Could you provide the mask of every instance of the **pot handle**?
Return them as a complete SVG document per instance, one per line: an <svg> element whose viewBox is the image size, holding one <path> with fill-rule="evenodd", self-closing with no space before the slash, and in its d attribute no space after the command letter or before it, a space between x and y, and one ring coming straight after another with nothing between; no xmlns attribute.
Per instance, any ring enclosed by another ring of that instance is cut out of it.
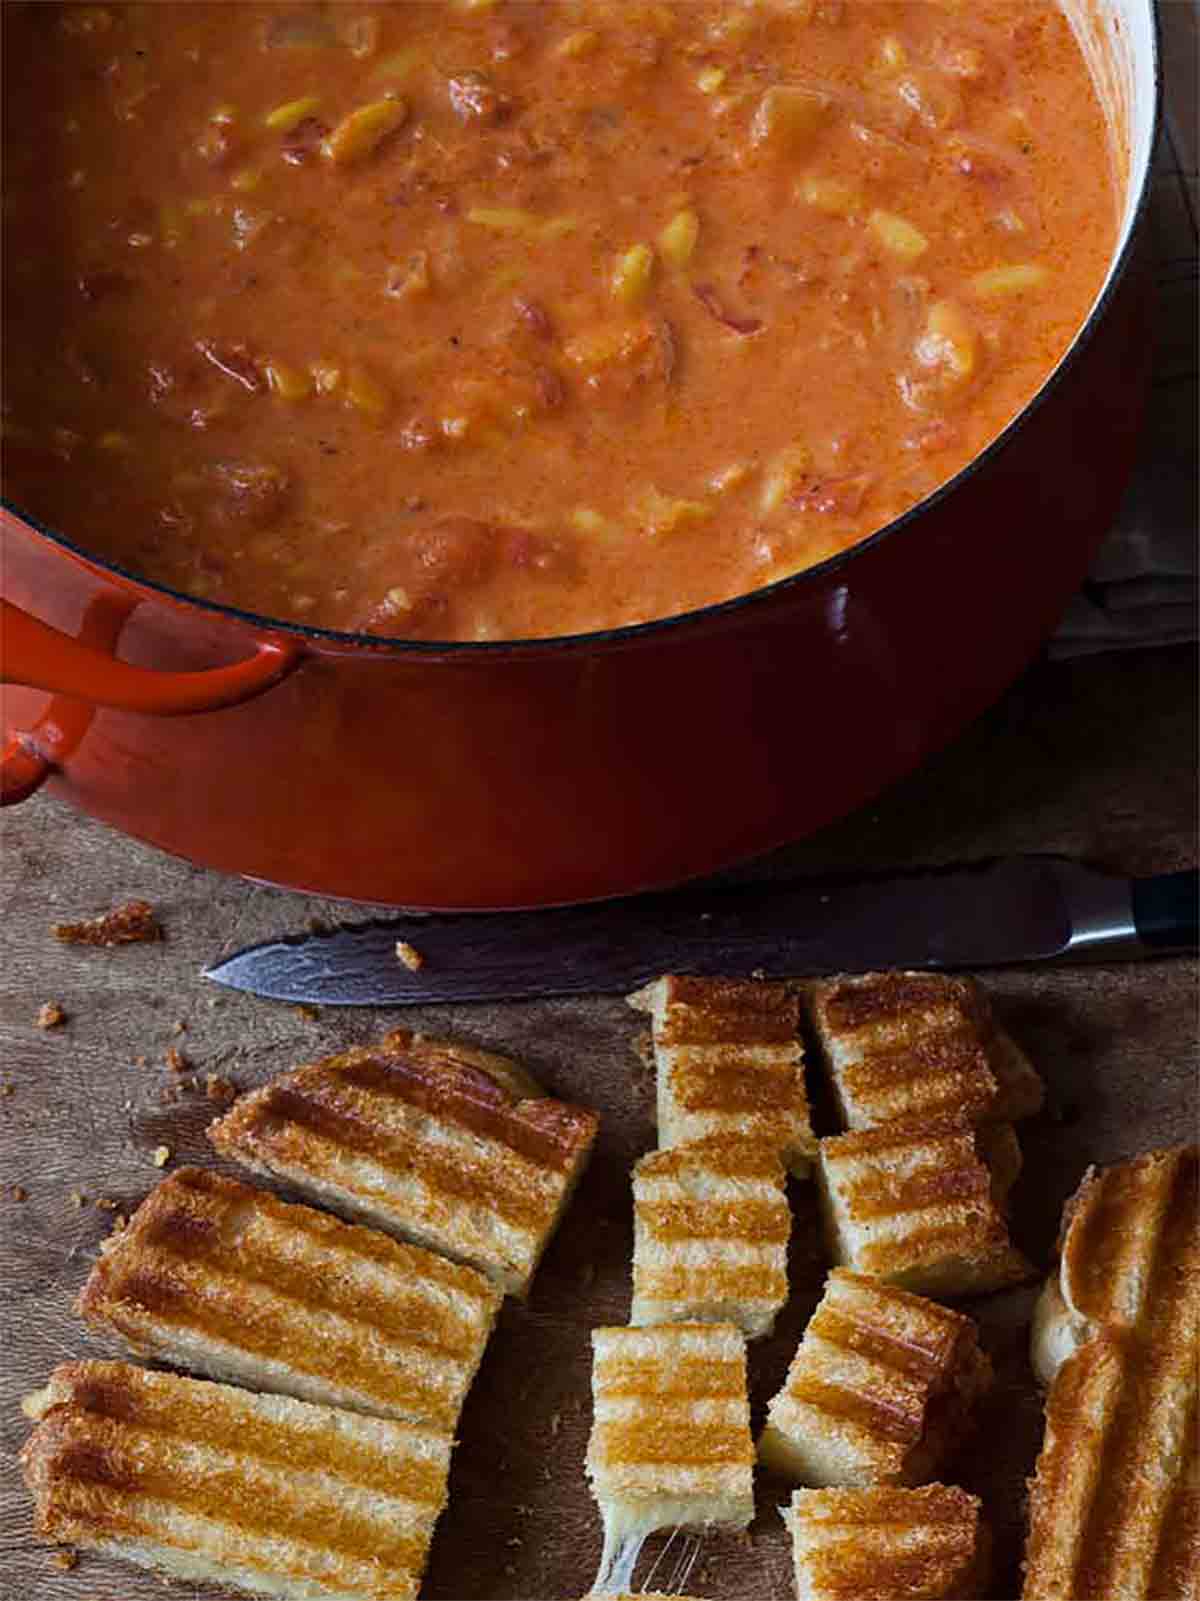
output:
<svg viewBox="0 0 1200 1601"><path fill-rule="evenodd" d="M275 685L298 665L305 651L297 642L260 640L253 656L232 666L193 672L169 672L139 667L117 660L113 654L66 635L6 600L0 599L0 683L11 683L64 695L93 705L163 716L187 715L239 705ZM49 774L55 763L35 747L29 735L15 734L0 755L0 805L26 799Z"/></svg>

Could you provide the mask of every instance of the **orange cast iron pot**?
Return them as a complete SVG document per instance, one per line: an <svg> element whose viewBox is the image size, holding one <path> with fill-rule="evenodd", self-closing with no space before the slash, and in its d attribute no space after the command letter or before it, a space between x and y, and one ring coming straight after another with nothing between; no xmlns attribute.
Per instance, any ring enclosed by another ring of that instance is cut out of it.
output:
<svg viewBox="0 0 1200 1601"><path fill-rule="evenodd" d="M414 908L490 908L544 905L626 893L699 875L805 834L859 805L947 741L1003 691L1053 629L1114 515L1132 463L1148 361L1146 278L1136 261L1114 280L1068 360L1014 426L942 491L854 549L759 593L679 618L598 635L530 643L438 645L342 635L254 618L136 580L7 508L0 523L6 742L0 769L4 802L21 801L42 785L91 815L200 864L322 894Z"/></svg>

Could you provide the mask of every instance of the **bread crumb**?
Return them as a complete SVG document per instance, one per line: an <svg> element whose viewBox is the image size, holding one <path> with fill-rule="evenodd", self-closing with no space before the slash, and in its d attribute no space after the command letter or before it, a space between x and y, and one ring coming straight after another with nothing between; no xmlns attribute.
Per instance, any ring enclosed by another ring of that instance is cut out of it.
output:
<svg viewBox="0 0 1200 1601"><path fill-rule="evenodd" d="M72 1571L78 1565L79 1559L77 1551L66 1549L55 1552L51 1557L51 1564L57 1569L64 1572Z"/></svg>
<svg viewBox="0 0 1200 1601"><path fill-rule="evenodd" d="M88 1199L84 1193L78 1190L73 1190L70 1195L70 1200L73 1207L78 1210L82 1209L87 1205Z"/></svg>
<svg viewBox="0 0 1200 1601"><path fill-rule="evenodd" d="M99 1197L95 1203L97 1208L105 1212L117 1212L119 1203L111 1198L105 1197Z"/></svg>
<svg viewBox="0 0 1200 1601"><path fill-rule="evenodd" d="M23 1186L16 1184L12 1184L6 1187L9 1198L15 1202L25 1202L28 1198L28 1193Z"/></svg>
<svg viewBox="0 0 1200 1601"><path fill-rule="evenodd" d="M410 971L418 971L424 965L425 959L421 951L407 941L401 940L396 942L395 953L399 961Z"/></svg>
<svg viewBox="0 0 1200 1601"><path fill-rule="evenodd" d="M40 1029L47 1030L62 1026L67 1021L67 1014L58 1001L47 1001L41 1005L36 1017L36 1026Z"/></svg>
<svg viewBox="0 0 1200 1601"><path fill-rule="evenodd" d="M170 1159L172 1153L170 1147L165 1145L161 1145L155 1149L153 1156L153 1161L155 1166L159 1168L165 1167Z"/></svg>
<svg viewBox="0 0 1200 1601"><path fill-rule="evenodd" d="M561 1413L557 1411L551 1415L550 1426L552 1436L557 1436L561 1427Z"/></svg>
<svg viewBox="0 0 1200 1601"><path fill-rule="evenodd" d="M205 1092L209 1100L221 1103L227 1103L235 1099L238 1093L237 1088L230 1080L213 1073L207 1073L205 1080Z"/></svg>
<svg viewBox="0 0 1200 1601"><path fill-rule="evenodd" d="M15 1086L10 1083L5 1083L0 1086L0 1097L7 1097L12 1096L15 1092Z"/></svg>
<svg viewBox="0 0 1200 1601"><path fill-rule="evenodd" d="M187 1032L187 1024L185 1020L179 1019L173 1024L172 1033L177 1036Z"/></svg>
<svg viewBox="0 0 1200 1601"><path fill-rule="evenodd" d="M65 943L99 947L110 947L125 944L154 942L163 938L162 928L150 904L141 900L131 900L97 916L71 923L53 924L53 934Z"/></svg>
<svg viewBox="0 0 1200 1601"><path fill-rule="evenodd" d="M314 1021L319 1019L320 1015L319 1008L308 1003L301 1003L296 1005L295 1010L302 1018L308 1021Z"/></svg>
<svg viewBox="0 0 1200 1601"><path fill-rule="evenodd" d="M147 1059L145 1055L138 1055L133 1060L133 1066L140 1068L144 1068L147 1064Z"/></svg>
<svg viewBox="0 0 1200 1601"><path fill-rule="evenodd" d="M175 1047L168 1047L165 1054L165 1062L170 1071L181 1074L188 1071L191 1064L181 1051Z"/></svg>

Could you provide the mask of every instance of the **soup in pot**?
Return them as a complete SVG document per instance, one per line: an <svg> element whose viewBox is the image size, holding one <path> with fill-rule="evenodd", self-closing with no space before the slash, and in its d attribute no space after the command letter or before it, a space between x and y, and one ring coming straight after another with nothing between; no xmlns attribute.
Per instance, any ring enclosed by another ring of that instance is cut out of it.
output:
<svg viewBox="0 0 1200 1601"><path fill-rule="evenodd" d="M1117 232L1117 187L1105 121L1072 29L1052 0L405 0L401 3L5 4L4 429L6 496L96 555L159 583L275 618L423 639L484 640L578 633L668 616L757 589L854 544L926 496L984 448L1036 392L1082 325L1105 275Z"/></svg>

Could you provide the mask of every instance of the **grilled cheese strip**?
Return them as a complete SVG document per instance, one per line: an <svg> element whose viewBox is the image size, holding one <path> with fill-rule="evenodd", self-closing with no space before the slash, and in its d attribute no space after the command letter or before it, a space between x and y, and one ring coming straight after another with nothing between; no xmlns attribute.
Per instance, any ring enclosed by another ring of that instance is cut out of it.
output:
<svg viewBox="0 0 1200 1601"><path fill-rule="evenodd" d="M958 1601L969 1601L984 1594L990 1557L990 1535L981 1518L979 1500L956 1488L935 1484L920 1488L798 1489L783 1514L792 1538L797 1601Z"/></svg>
<svg viewBox="0 0 1200 1601"><path fill-rule="evenodd" d="M649 1154L635 1166L633 1179L635 1230L631 1324L640 1325L695 1321L736 1323L749 1338L768 1334L788 1292L787 1248L791 1222L782 1161L773 1147L757 1139L716 1134L692 1143Z"/></svg>
<svg viewBox="0 0 1200 1601"><path fill-rule="evenodd" d="M436 1519L445 1504L451 1437L444 1429L380 1419L109 1362L83 1362L59 1367L31 1409L41 1420L21 1454L25 1478L35 1498L38 1532L47 1539L117 1555L168 1576L299 1601L401 1601L416 1597Z"/></svg>
<svg viewBox="0 0 1200 1601"><path fill-rule="evenodd" d="M400 1031L373 1047L353 1049L285 1075L243 1098L207 1131L215 1149L259 1172L279 1177L330 1209L479 1269L512 1294L525 1295L538 1262L584 1167L599 1125L595 1113L546 1096L515 1064L502 1057Z"/></svg>
<svg viewBox="0 0 1200 1601"><path fill-rule="evenodd" d="M605 1551L595 1589L605 1592L614 1573L630 1573L643 1537L665 1528L747 1527L753 1516L753 1447L750 1430L745 1341L740 1331L730 1325L683 1323L642 1328L603 1327L593 1330L593 1425L587 1456L587 1472L604 1521Z"/></svg>
<svg viewBox="0 0 1200 1601"><path fill-rule="evenodd" d="M991 1364L978 1347L976 1327L970 1318L928 1300L841 1269L834 1269L790 1368L783 1389L773 1398L758 1446L759 1460L767 1467L805 1486L911 1486L929 1480L966 1432L973 1403L991 1382Z"/></svg>
<svg viewBox="0 0 1200 1601"><path fill-rule="evenodd" d="M665 976L627 997L631 1007L651 1014L657 1075L658 1144L664 1149L720 1133L759 1137L775 1145L791 1171L801 1177L809 1172L816 1147L811 1128L799 1028L799 1001L784 986L753 981Z"/></svg>
<svg viewBox="0 0 1200 1601"><path fill-rule="evenodd" d="M207 1170L182 1168L162 1182L105 1248L76 1306L91 1326L116 1335L137 1355L172 1363L207 1376L320 1403L453 1429L482 1356L503 1296L483 1274L378 1232L346 1223Z"/></svg>
<svg viewBox="0 0 1200 1601"><path fill-rule="evenodd" d="M1064 1210L1058 1271L1048 1279L1036 1310L1031 1344L1034 1368L1043 1383L1049 1384L1063 1361L1101 1331L1129 1331L1150 1339L1157 1320L1173 1320L1176 1300L1200 1299L1200 1266L1196 1246L1199 1146L1151 1152L1103 1171L1090 1170Z"/></svg>
<svg viewBox="0 0 1200 1601"><path fill-rule="evenodd" d="M1060 1311L1043 1313L1034 1331L1035 1365L1053 1376L1046 1404L1045 1435L1030 1493L1024 1601L1073 1601L1077 1597L1104 1597L1106 1601L1195 1601L1200 1592L1200 1162L1195 1146L1148 1154L1098 1174L1090 1173L1065 1211L1060 1272L1054 1283Z"/></svg>
<svg viewBox="0 0 1200 1601"><path fill-rule="evenodd" d="M1028 1281L1034 1270L1012 1245L996 1191L1001 1189L985 1157L996 1131L978 1131L963 1119L930 1119L918 1127L897 1124L825 1138L819 1143L818 1186L829 1249L835 1262L917 1293L940 1297L986 1292ZM1011 1171L1012 1131L1002 1143L1006 1181Z"/></svg>
<svg viewBox="0 0 1200 1601"><path fill-rule="evenodd" d="M987 997L973 980L932 973L886 972L826 979L806 984L803 991L807 1012L818 1039L844 1125L851 1130L873 1128L894 1121L962 1114L971 1122L1013 1121L1039 1111L1044 1096L1041 1080L1015 1042L997 1027Z"/></svg>

